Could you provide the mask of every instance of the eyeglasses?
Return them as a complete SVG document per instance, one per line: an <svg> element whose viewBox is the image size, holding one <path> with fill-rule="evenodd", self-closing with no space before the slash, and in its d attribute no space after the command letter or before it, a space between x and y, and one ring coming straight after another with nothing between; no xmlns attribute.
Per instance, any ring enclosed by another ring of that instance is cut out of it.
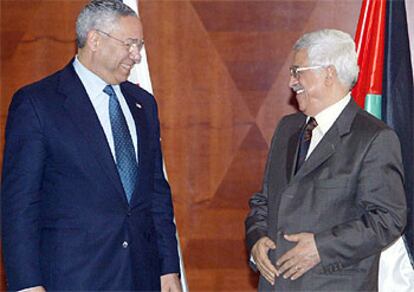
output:
<svg viewBox="0 0 414 292"><path fill-rule="evenodd" d="M322 68L325 66L318 65L316 66L310 66L306 67L292 66L289 68L290 72L290 75L296 79L299 77L299 73L303 71L318 69Z"/></svg>
<svg viewBox="0 0 414 292"><path fill-rule="evenodd" d="M106 32L96 29L96 31L112 39L117 41L122 45L130 50L131 50L131 48L135 47L139 50L137 51L141 51L144 45L144 40L142 39L130 39L130 38L124 41L117 38Z"/></svg>

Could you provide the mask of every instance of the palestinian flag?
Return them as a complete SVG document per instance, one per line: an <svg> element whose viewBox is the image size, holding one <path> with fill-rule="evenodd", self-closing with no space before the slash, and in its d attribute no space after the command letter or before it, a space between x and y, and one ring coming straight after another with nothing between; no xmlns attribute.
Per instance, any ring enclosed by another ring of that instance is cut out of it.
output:
<svg viewBox="0 0 414 292"><path fill-rule="evenodd" d="M374 0L362 0L361 12L355 37L358 55L358 63L360 67L360 75L357 83L352 91L352 95L358 104L378 118L382 120L395 130L399 137L401 143L405 177L405 186L408 208L408 217L406 230L403 238L412 264L413 264L414 240L414 198L414 104L413 75L410 54L408 31L405 4L403 0L398 1Z"/></svg>

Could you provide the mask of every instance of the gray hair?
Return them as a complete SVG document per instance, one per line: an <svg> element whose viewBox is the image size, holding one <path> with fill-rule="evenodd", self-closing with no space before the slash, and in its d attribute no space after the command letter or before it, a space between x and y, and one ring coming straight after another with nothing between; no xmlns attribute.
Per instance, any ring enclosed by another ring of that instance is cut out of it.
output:
<svg viewBox="0 0 414 292"><path fill-rule="evenodd" d="M294 50L307 49L308 58L309 62L309 66L315 66L319 65L323 66L327 66L331 65L335 67L339 79L343 85L348 86L350 90L357 81L359 70L357 62L357 56L355 48L355 42L349 34L338 30L330 29L321 30L305 34L298 40L294 46Z"/></svg>
<svg viewBox="0 0 414 292"><path fill-rule="evenodd" d="M97 29L107 32L112 30L117 23L120 17L127 16L133 16L137 17L137 14L129 7L118 0L92 0L83 8L78 17L76 23L77 44L78 48L83 48L85 45L89 31Z"/></svg>

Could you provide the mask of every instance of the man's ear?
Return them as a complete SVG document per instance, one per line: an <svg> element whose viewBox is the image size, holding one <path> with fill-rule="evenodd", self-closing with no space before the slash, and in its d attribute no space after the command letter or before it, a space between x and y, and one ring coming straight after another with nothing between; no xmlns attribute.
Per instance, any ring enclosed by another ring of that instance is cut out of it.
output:
<svg viewBox="0 0 414 292"><path fill-rule="evenodd" d="M332 85L334 81L337 77L337 74L336 69L333 65L329 65L326 69L325 83L328 87L328 85Z"/></svg>
<svg viewBox="0 0 414 292"><path fill-rule="evenodd" d="M98 49L101 39L101 35L95 30L90 30L87 35L86 44L89 48L91 51L95 51Z"/></svg>

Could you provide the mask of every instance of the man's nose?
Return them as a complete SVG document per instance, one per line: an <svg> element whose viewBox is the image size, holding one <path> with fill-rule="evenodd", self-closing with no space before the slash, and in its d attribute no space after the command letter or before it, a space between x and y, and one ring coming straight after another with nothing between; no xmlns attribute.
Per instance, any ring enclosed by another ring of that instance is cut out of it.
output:
<svg viewBox="0 0 414 292"><path fill-rule="evenodd" d="M290 76L289 83L289 87L291 87L299 82L298 79L291 75Z"/></svg>

